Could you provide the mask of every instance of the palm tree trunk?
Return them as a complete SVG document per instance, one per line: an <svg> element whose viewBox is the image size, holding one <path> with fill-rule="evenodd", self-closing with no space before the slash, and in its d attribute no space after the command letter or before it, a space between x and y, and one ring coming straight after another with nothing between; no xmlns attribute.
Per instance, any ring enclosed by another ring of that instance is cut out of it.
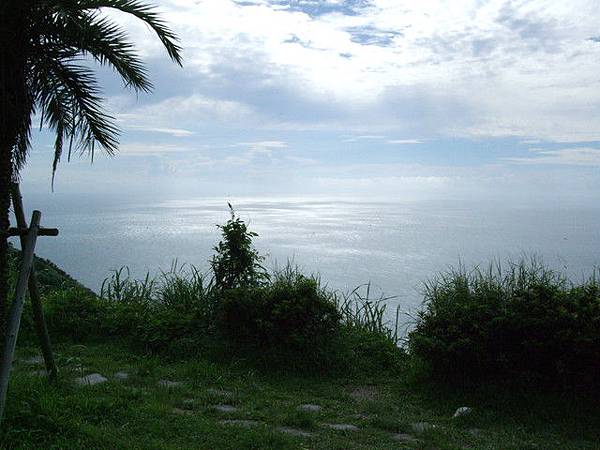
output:
<svg viewBox="0 0 600 450"><path fill-rule="evenodd" d="M9 226L10 194L10 187L14 177L13 168L14 148L20 133L27 129L29 111L25 71L25 56L26 50L25 25L26 9L31 6L29 1L4 1L0 2L0 234L0 332L0 338L4 336L5 323L8 299L8 263L7 256L8 244L5 232Z"/></svg>
<svg viewBox="0 0 600 450"><path fill-rule="evenodd" d="M0 147L0 230L4 231L8 229L9 225L10 192L9 189L12 176L12 162L10 157L11 153L7 148L6 141L2 139L2 147ZM8 241L4 235L0 239L0 335L0 339L4 336L8 298Z"/></svg>

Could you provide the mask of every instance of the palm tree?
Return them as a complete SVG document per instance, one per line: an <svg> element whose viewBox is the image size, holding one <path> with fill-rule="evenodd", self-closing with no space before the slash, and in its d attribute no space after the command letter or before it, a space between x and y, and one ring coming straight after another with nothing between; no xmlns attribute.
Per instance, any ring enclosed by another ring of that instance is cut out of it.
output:
<svg viewBox="0 0 600 450"><path fill-rule="evenodd" d="M53 178L65 147L70 158L72 152L88 153L93 158L96 146L113 155L118 146L118 132L113 119L103 111L99 87L93 72L86 63L90 60L113 68L127 86L139 92L149 92L152 88L144 65L123 30L103 14L107 8L130 14L146 23L156 34L172 60L181 66L182 60L177 38L161 19L153 7L138 0L0 0L0 234L9 227L10 183L18 178L19 172L25 163L30 145L30 132L34 115L55 133L53 170ZM7 238L3 233L0 237L0 327L4 327L7 298Z"/></svg>

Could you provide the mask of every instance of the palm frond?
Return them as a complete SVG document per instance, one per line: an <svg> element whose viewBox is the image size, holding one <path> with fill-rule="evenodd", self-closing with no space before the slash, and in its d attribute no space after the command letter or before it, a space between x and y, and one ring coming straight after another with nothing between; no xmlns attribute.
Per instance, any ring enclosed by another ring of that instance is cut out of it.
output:
<svg viewBox="0 0 600 450"><path fill-rule="evenodd" d="M142 91L148 92L152 89L152 85L148 77L143 63L134 50L134 45L127 40L126 33L111 21L94 13L84 12L76 18L69 16L59 25L62 29L61 35L62 39L61 45L70 47L84 55L89 54L102 65L108 65L114 68L122 78L126 86Z"/></svg>
<svg viewBox="0 0 600 450"><path fill-rule="evenodd" d="M86 65L90 57L100 64L111 67L120 75L126 87L146 92L152 88L146 69L125 31L103 14L105 8L110 8L132 15L146 23L157 35L171 59L178 64L182 64L181 49L177 37L167 26L153 7L140 0L31 0L28 4L28 13L20 15L27 18L24 28L27 44L22 53L26 66L26 74L23 78L27 86L28 103L22 106L27 110L13 143L14 152L13 161L16 175L24 165L30 145L29 140L32 116L39 112L41 126L46 123L55 134L54 157L52 168L53 179L67 140L69 144L69 160L72 150L89 153L93 162L96 144L112 155L117 149L119 132L114 123L114 118L104 112L101 94L93 72ZM20 5L26 3L15 0L11 2Z"/></svg>
<svg viewBox="0 0 600 450"><path fill-rule="evenodd" d="M117 150L118 142L118 130L114 124L112 117L103 112L102 101L95 77L90 69L76 64L71 61L58 58L54 54L47 57L38 59L38 63L34 68L33 75L36 79L38 96L37 102L43 112L46 123L56 132L55 151L53 166L53 174L55 173L62 154L64 139L69 138L69 157L70 157L73 140L77 140L76 147L82 153L88 151L93 159L96 142L111 156Z"/></svg>
<svg viewBox="0 0 600 450"><path fill-rule="evenodd" d="M169 28L156 11L154 7L138 0L79 0L79 7L83 9L88 9L111 8L133 15L150 26L162 43L171 59L181 66L183 61L178 37Z"/></svg>

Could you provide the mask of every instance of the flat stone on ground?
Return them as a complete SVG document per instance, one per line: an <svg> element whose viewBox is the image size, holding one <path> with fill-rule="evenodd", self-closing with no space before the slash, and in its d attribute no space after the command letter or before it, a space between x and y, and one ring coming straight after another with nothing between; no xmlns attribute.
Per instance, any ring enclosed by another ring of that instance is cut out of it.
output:
<svg viewBox="0 0 600 450"><path fill-rule="evenodd" d="M453 416L453 418L456 418L468 415L472 412L472 408L468 407L459 407L455 412Z"/></svg>
<svg viewBox="0 0 600 450"><path fill-rule="evenodd" d="M170 388L177 388L183 386L183 382L177 381L163 380L159 380L157 384L161 387Z"/></svg>
<svg viewBox="0 0 600 450"><path fill-rule="evenodd" d="M238 411L238 408L234 406L230 405L222 404L218 404L220 405L213 405L212 408L220 412L225 413L232 413Z"/></svg>
<svg viewBox="0 0 600 450"><path fill-rule="evenodd" d="M126 380L129 378L129 374L125 372L117 372L114 374L114 378L118 380Z"/></svg>
<svg viewBox="0 0 600 450"><path fill-rule="evenodd" d="M411 426L412 430L417 433L421 433L429 431L436 428L436 426L427 422L418 422L411 424Z"/></svg>
<svg viewBox="0 0 600 450"><path fill-rule="evenodd" d="M44 360L42 356L38 355L28 358L23 360L24 363L32 365L39 365L44 363Z"/></svg>
<svg viewBox="0 0 600 450"><path fill-rule="evenodd" d="M223 425L232 425L244 427L248 428L251 427L260 425L260 422L255 420L251 420L231 419L227 419L225 420L220 420L219 423Z"/></svg>
<svg viewBox="0 0 600 450"><path fill-rule="evenodd" d="M350 424L325 424L325 426L337 431L357 431L360 429L354 425Z"/></svg>
<svg viewBox="0 0 600 450"><path fill-rule="evenodd" d="M377 390L375 386L360 386L355 388L351 391L350 395L354 400L361 401L373 401L377 395Z"/></svg>
<svg viewBox="0 0 600 450"><path fill-rule="evenodd" d="M297 407L298 410L308 412L320 412L322 408L320 405L312 404L302 404Z"/></svg>
<svg viewBox="0 0 600 450"><path fill-rule="evenodd" d="M179 415L193 415L193 412L189 410L178 408L176 407L172 409L172 413Z"/></svg>
<svg viewBox="0 0 600 450"><path fill-rule="evenodd" d="M104 383L109 380L107 378L98 373L94 373L81 377L75 379L76 384L83 386L91 386Z"/></svg>
<svg viewBox="0 0 600 450"><path fill-rule="evenodd" d="M400 442L407 443L415 443L419 442L419 440L413 436L409 434L405 433L397 433L392 436L393 439Z"/></svg>
<svg viewBox="0 0 600 450"><path fill-rule="evenodd" d="M275 429L279 432L299 437L313 437L314 433L299 429L290 427L284 427L282 426Z"/></svg>
<svg viewBox="0 0 600 450"><path fill-rule="evenodd" d="M206 392L211 395L218 396L226 398L229 398L233 396L233 393L230 391L218 389L211 388L207 388Z"/></svg>

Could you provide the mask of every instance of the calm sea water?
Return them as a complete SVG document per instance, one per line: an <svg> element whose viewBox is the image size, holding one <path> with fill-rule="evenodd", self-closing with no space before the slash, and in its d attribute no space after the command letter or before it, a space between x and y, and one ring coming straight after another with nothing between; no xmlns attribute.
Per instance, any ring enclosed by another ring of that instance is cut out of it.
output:
<svg viewBox="0 0 600 450"><path fill-rule="evenodd" d="M260 234L255 243L260 251L268 256L268 266L283 265L290 259L308 273L318 272L325 283L336 289L347 290L370 281L375 291L396 296L390 303L390 312L398 305L405 311L414 311L421 303L422 282L460 261L469 266L476 264L486 265L492 259L518 259L525 254L536 254L552 267L563 270L576 280L590 273L600 262L600 209L568 208L523 208L485 204L447 203L398 203L319 199L230 199L243 219L250 223L250 228ZM174 259L207 269L212 248L220 238L215 224L224 222L228 219L227 199L204 199L155 202L151 203L119 201L92 202L68 197L52 197L51 201L43 199L44 224L60 228L60 236L56 238L40 238L37 253L51 259L90 288L97 290L111 270L127 265L137 276L169 267Z"/></svg>

